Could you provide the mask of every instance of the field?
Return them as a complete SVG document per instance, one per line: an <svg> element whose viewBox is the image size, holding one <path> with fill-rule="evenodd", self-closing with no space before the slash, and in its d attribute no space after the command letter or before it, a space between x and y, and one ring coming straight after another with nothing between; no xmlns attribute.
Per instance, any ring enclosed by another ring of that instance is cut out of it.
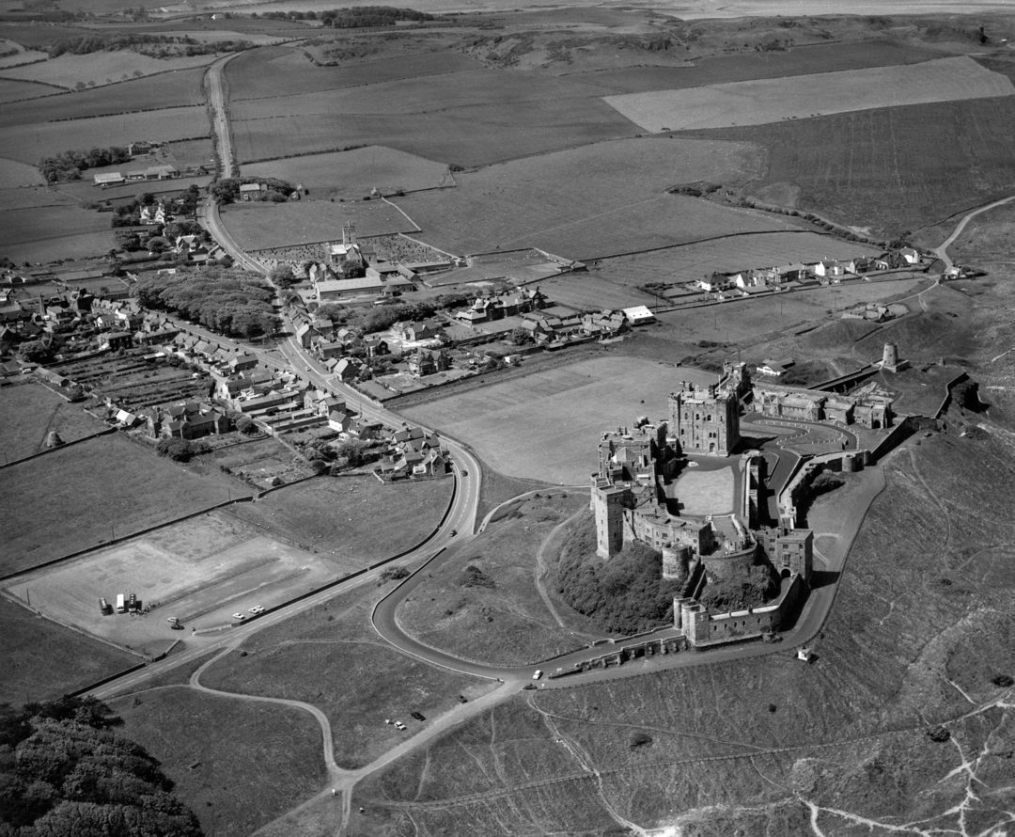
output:
<svg viewBox="0 0 1015 837"><path fill-rule="evenodd" d="M450 501L453 484L451 479L383 484L371 475L313 480L272 493L253 504L239 504L230 509L230 515L254 525L281 540L299 545L342 567L359 568L407 550L424 540L438 525Z"/></svg>
<svg viewBox="0 0 1015 837"><path fill-rule="evenodd" d="M375 187L383 195L455 185L445 165L389 148L373 146L351 151L301 156L266 162L243 165L243 175L250 177L275 177L306 186L314 198L333 197L356 200L370 194Z"/></svg>
<svg viewBox="0 0 1015 837"><path fill-rule="evenodd" d="M947 101L1011 96L1015 91L1009 78L986 69L968 57L956 57L927 61L919 64L821 73L810 75L729 83L679 90L663 90L606 97L606 101L635 123L652 132L686 130L760 124L837 113Z"/></svg>
<svg viewBox="0 0 1015 837"><path fill-rule="evenodd" d="M602 357L550 369L407 409L405 413L411 418L429 426L454 426L456 436L470 445L485 462L505 475L585 487L596 466L596 443L604 430L632 424L639 414L655 419L667 415L666 398L682 377L700 384L716 380L713 375L692 369L682 369L671 363L628 358Z"/></svg>
<svg viewBox="0 0 1015 837"><path fill-rule="evenodd" d="M490 682L449 672L403 656L379 641L369 622L371 604L382 593L366 594L354 590L322 606L254 634L237 650L212 665L202 676L202 685L227 691L299 700L316 705L327 715L332 727L336 760L342 767L359 767L376 759L406 736L383 721L387 718L403 720L414 732L422 723L408 717L410 711L420 711L429 722L458 705L457 694L473 699L489 691Z"/></svg>
<svg viewBox="0 0 1015 837"><path fill-rule="evenodd" d="M47 435L51 431L55 431L65 443L91 435L105 429L105 424L82 410L80 405L72 404L42 385L33 382L0 388L0 426L2 430L3 450L2 455L4 464L41 452Z"/></svg>
<svg viewBox="0 0 1015 837"><path fill-rule="evenodd" d="M103 51L82 55L65 54L43 62L5 69L3 73L6 78L26 80L55 85L68 89L81 89L88 86L107 85L137 77L177 70L183 70L208 64L217 58L214 54L161 59L153 58L130 51L108 52Z"/></svg>
<svg viewBox="0 0 1015 837"><path fill-rule="evenodd" d="M89 149L97 146L124 145L140 137L157 137L163 141L204 137L211 132L206 110L201 107L179 107L142 113L131 113L111 116L75 119L71 121L7 126L0 128L0 156L35 165L42 157L58 154L70 149Z"/></svg>
<svg viewBox="0 0 1015 837"><path fill-rule="evenodd" d="M76 257L83 254L107 253L115 244L109 216L74 206L48 206L16 210L0 210L0 253L15 261L48 262L59 259Z"/></svg>
<svg viewBox="0 0 1015 837"><path fill-rule="evenodd" d="M136 656L85 637L79 633L42 618L0 595L0 626L4 639L3 650L0 654L4 675L0 680L0 703L22 704L26 702L56 698L133 666L139 662Z"/></svg>
<svg viewBox="0 0 1015 837"><path fill-rule="evenodd" d="M824 834L850 834L861 821L865 832L884 834L908 822L947 829L974 822L985 828L1005 822L1013 800L1006 754L1015 742L1010 691L991 679L1015 671L1012 618L1003 604L1015 583L1006 538L1012 526L1002 511L1011 504L1010 459L1000 442L939 435L903 449L887 466L887 489L875 502L853 548L832 615L815 645L818 661L807 667L792 659L792 648L779 648L770 656L604 682L573 689L538 691L489 712L365 782L353 803L368 808L357 824L363 833L377 834L400 825L425 835L445 833L464 821L486 834L515 834L534 821L547 831L556 826L561 811L696 834L798 834L816 822ZM812 517L837 519L843 496L832 494L816 502ZM944 723L952 740L936 744L927 732Z"/></svg>
<svg viewBox="0 0 1015 837"><path fill-rule="evenodd" d="M226 68L231 100L237 102L244 100L286 96L372 85L403 79L414 79L479 69L481 65L473 59L451 52L405 52L394 61L389 58L330 66L316 66L309 62L302 49L279 47L247 52L232 60Z"/></svg>
<svg viewBox="0 0 1015 837"><path fill-rule="evenodd" d="M45 181L36 167L9 159L0 158L0 190L7 190L19 187L42 185ZM21 196L17 193L16 197Z"/></svg>
<svg viewBox="0 0 1015 837"><path fill-rule="evenodd" d="M0 571L4 575L182 516L228 499L230 491L239 495L232 480L222 475L199 479L180 466L157 456L154 451L119 434L90 440L5 469L0 486L0 503L6 511L0 522L0 539L5 545Z"/></svg>
<svg viewBox="0 0 1015 837"><path fill-rule="evenodd" d="M0 79L0 103L8 103L25 99L31 99L36 97L50 95L56 92L52 87L31 82L5 79Z"/></svg>
<svg viewBox="0 0 1015 837"><path fill-rule="evenodd" d="M500 165L457 177L458 188L394 199L424 231L418 237L454 253L474 253L499 248L538 247L564 257L587 260L744 232L781 231L797 229L788 219L725 207L685 195L664 193L669 186L707 180L730 182L745 181L763 170L754 149L746 145L685 144L674 139L648 139L601 143L573 150Z"/></svg>
<svg viewBox="0 0 1015 837"><path fill-rule="evenodd" d="M30 598L33 607L53 619L145 655L156 655L182 635L170 630L166 617L177 616L188 629L215 629L231 623L232 612L247 612L251 606L273 607L364 565L365 561L318 556L296 545L275 540L256 527L238 520L223 509L163 528L115 546L97 550L84 557L25 575L5 588L8 592L24 601ZM102 615L98 603L101 597L113 605L118 594L134 593L145 605L157 605L150 614L140 617L120 614Z"/></svg>
<svg viewBox="0 0 1015 837"><path fill-rule="evenodd" d="M419 585L399 609L398 622L414 638L459 657L495 665L522 666L586 645L590 638L561 627L544 604L536 585L538 550L556 526L589 505L586 491L566 493L547 491L511 505L498 514L480 536L447 560L441 559L440 569ZM474 566L482 573L483 583L471 583L465 568Z"/></svg>
<svg viewBox="0 0 1015 837"><path fill-rule="evenodd" d="M926 226L1010 193L1015 174L1015 161L1010 152L1009 128L1015 118L1015 99L1008 97L858 112L745 128L730 128L704 132L698 136L758 142L768 150L768 172L746 190L768 201L770 190L798 192L794 206L886 236Z"/></svg>
<svg viewBox="0 0 1015 837"><path fill-rule="evenodd" d="M48 95L44 98L26 102L10 104L4 107L4 125L8 127L118 114L129 112L200 105L204 102L203 83L204 68L176 70L120 83L110 89L98 88L64 93L47 87Z"/></svg>
<svg viewBox="0 0 1015 837"><path fill-rule="evenodd" d="M225 837L244 837L288 810L297 800L317 792L327 778L322 759L318 724L303 710L204 694L184 687L168 687L110 701L111 709L125 721L120 732L140 744L161 762L162 770L175 782L175 792L198 816L204 833Z"/></svg>
<svg viewBox="0 0 1015 837"><path fill-rule="evenodd" d="M414 227L399 210L381 201L346 203L305 199L281 204L261 202L235 204L224 208L222 212L223 223L241 248L253 250L340 239L344 222L354 222L358 237L415 231Z"/></svg>

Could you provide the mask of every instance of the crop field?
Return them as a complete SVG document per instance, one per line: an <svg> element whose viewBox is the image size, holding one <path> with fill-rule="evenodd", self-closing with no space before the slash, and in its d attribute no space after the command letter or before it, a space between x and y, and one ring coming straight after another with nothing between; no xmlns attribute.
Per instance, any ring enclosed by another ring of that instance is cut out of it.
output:
<svg viewBox="0 0 1015 837"><path fill-rule="evenodd" d="M40 384L24 383L0 389L0 424L3 442L2 455L4 464L41 452L44 448L44 441L50 431L55 431L65 443L88 436L105 429L105 424L82 410L80 405L72 404Z"/></svg>
<svg viewBox="0 0 1015 837"><path fill-rule="evenodd" d="M419 237L447 251L465 253L534 246L568 258L591 259L737 233L799 229L786 218L734 209L685 195L665 193L668 186L710 179L728 182L748 179L762 167L754 149L745 145L685 145L677 140L649 139L608 142L522 161L508 163L456 177L459 188L406 196L395 200L423 230Z"/></svg>
<svg viewBox="0 0 1015 837"><path fill-rule="evenodd" d="M134 113L112 116L77 119L73 121L18 125L0 128L0 155L34 165L43 157L58 154L70 149L87 149L98 146L125 145L140 136L157 136L163 141L202 137L211 134L206 110L201 107L180 107L142 113Z"/></svg>
<svg viewBox="0 0 1015 837"><path fill-rule="evenodd" d="M413 232L415 228L398 209L381 201L369 201L346 203L305 199L281 204L261 202L241 203L222 208L222 221L241 248L254 250L339 239L344 222L354 222L359 238L401 232Z"/></svg>
<svg viewBox="0 0 1015 837"><path fill-rule="evenodd" d="M653 419L667 415L667 397L682 378L701 384L715 382L715 375L669 363L632 358L601 357L566 365L408 408L405 412L410 418L432 426L454 426L456 436L473 447L484 462L505 475L583 487L596 466L596 443L604 430L632 425L637 416L646 415Z"/></svg>
<svg viewBox="0 0 1015 837"><path fill-rule="evenodd" d="M202 165L210 169L214 168L215 162L213 142L210 137L190 140L184 140L167 143L163 148L170 162L182 171L189 168L196 168Z"/></svg>
<svg viewBox="0 0 1015 837"><path fill-rule="evenodd" d="M886 41L866 41L859 43L841 43L796 46L792 50L708 56L697 59L693 65L676 67L654 66L637 66L575 74L570 77L601 89L604 95L681 89L769 78L776 79L795 76L911 64L941 57L939 51L919 46Z"/></svg>
<svg viewBox="0 0 1015 837"><path fill-rule="evenodd" d="M399 608L398 623L414 638L463 658L510 666L533 663L586 645L590 638L560 627L545 605L536 586L537 552L556 526L588 506L588 491L566 492L547 490L510 506L494 519L479 537L449 559L441 559L440 572L433 572ZM482 583L476 583L467 572L469 566L480 570Z"/></svg>
<svg viewBox="0 0 1015 837"><path fill-rule="evenodd" d="M16 210L0 211L0 253L16 261L47 262L62 258L72 258L85 254L105 253L116 244L108 216L74 206L48 206Z"/></svg>
<svg viewBox="0 0 1015 837"><path fill-rule="evenodd" d="M14 102L24 99L30 99L41 96L46 96L57 92L52 87L32 82L4 79L0 79L0 103L7 103Z"/></svg>
<svg viewBox="0 0 1015 837"><path fill-rule="evenodd" d="M252 606L273 607L361 566L363 561L325 558L265 535L262 531L220 510L160 529L73 560L32 572L7 584L7 593L27 602L49 617L121 646L148 654L157 654L181 635L171 630L165 618L177 616L187 628L208 629L230 624L232 612L248 612ZM100 597L113 605L118 594L134 593L146 605L158 604L148 615L102 614L98 606Z"/></svg>
<svg viewBox="0 0 1015 837"><path fill-rule="evenodd" d="M5 675L0 680L0 703L19 705L26 702L53 699L135 665L139 661L136 656L83 636L76 632L43 618L4 597L0 595L0 629L4 638L0 659Z"/></svg>
<svg viewBox="0 0 1015 837"><path fill-rule="evenodd" d="M319 727L311 716L299 709L204 694L185 687L168 687L110 701L111 709L125 721L119 732L140 744L159 761L164 772L175 782L175 794L197 814L203 833L227 837L245 837L290 809L296 801L317 792L326 780Z"/></svg>
<svg viewBox="0 0 1015 837"><path fill-rule="evenodd" d="M103 51L81 55L64 54L49 60L24 66L7 68L2 72L6 78L25 80L55 85L68 89L80 89L87 86L106 85L139 77L176 70L187 69L208 64L216 59L215 54L157 59L130 51L107 52Z"/></svg>
<svg viewBox="0 0 1015 837"><path fill-rule="evenodd" d="M346 152L310 155L243 165L243 175L253 177L275 177L306 186L314 198L340 196L347 199L358 199L370 194L375 187L383 195L455 185L446 165L389 148L371 146Z"/></svg>
<svg viewBox="0 0 1015 837"><path fill-rule="evenodd" d="M143 78L121 82L111 89L95 88L70 92L60 92L51 88L44 88L50 95L27 102L11 103L4 108L4 126L30 125L53 121L60 121L159 109L201 105L204 101L203 84L204 68L195 68L164 72Z"/></svg>
<svg viewBox="0 0 1015 837"><path fill-rule="evenodd" d="M934 59L919 64L854 70L712 85L704 87L607 96L605 100L633 122L652 132L752 125L838 113L918 104L1011 96L1015 90L1009 77L990 71L968 57Z"/></svg>
<svg viewBox="0 0 1015 837"><path fill-rule="evenodd" d="M62 194L57 188L41 187L23 188L0 187L0 211L23 209L50 206L70 206L76 204L77 200L73 196ZM33 166L18 163L17 166L31 169L38 177L38 170ZM0 159L0 163L5 164L15 162Z"/></svg>
<svg viewBox="0 0 1015 837"><path fill-rule="evenodd" d="M333 66L316 66L309 62L303 50L279 47L272 50L255 50L238 56L227 65L226 73L232 101L275 97L365 86L404 79L413 79L480 69L479 61L450 51L413 53L407 51L394 60L389 59L362 61Z"/></svg>
<svg viewBox="0 0 1015 837"><path fill-rule="evenodd" d="M1015 176L1015 160L1010 151L1010 126L1015 118L1015 97L995 98L859 112L754 127L709 131L702 136L758 142L768 150L768 171L747 190L757 192L791 183L800 189L795 206L887 236L918 229L1010 193Z"/></svg>
<svg viewBox="0 0 1015 837"><path fill-rule="evenodd" d="M404 656L379 641L369 621L372 603L387 590L370 593L355 589L313 609L251 635L240 648L213 664L201 676L202 685L226 691L299 700L315 705L327 715L331 723L336 761L343 767L354 768L370 763L408 736L384 722L385 718L402 720L413 732L458 705L457 694L473 700L491 689L492 682L444 670ZM409 717L410 711L419 711L428 720L422 723Z"/></svg>
<svg viewBox="0 0 1015 837"><path fill-rule="evenodd" d="M43 185L45 181L36 167L20 162L0 157L0 191L27 186ZM21 197L20 191L12 197Z"/></svg>
<svg viewBox="0 0 1015 837"><path fill-rule="evenodd" d="M323 560L335 562L344 571L350 568L358 569L411 548L425 539L438 525L450 501L453 484L451 479L383 484L372 476L314 479L273 493L252 504L239 504L230 508L229 515L252 524L285 542L295 543L318 554ZM385 517L383 526L378 525L378 516ZM385 516L383 509L398 510Z"/></svg>
<svg viewBox="0 0 1015 837"><path fill-rule="evenodd" d="M0 522L0 540L6 545L0 564L0 574L12 573L199 510L241 494L232 480L221 474L199 479L175 463L158 457L153 451L117 433L54 451L42 457L6 468L0 481L0 503L6 511Z"/></svg>

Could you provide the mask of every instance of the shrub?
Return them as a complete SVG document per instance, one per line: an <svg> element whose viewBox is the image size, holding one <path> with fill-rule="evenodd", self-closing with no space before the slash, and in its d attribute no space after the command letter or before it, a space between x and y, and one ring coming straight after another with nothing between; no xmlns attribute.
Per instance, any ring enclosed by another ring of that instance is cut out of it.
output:
<svg viewBox="0 0 1015 837"><path fill-rule="evenodd" d="M157 443L156 448L159 455L165 456L175 461L186 462L196 455L204 452L206 448L203 444L184 439L172 438L164 438Z"/></svg>
<svg viewBox="0 0 1015 837"><path fill-rule="evenodd" d="M394 565L395 566L386 567L382 572L380 576L381 581L396 580L406 578L410 573L408 569L402 566Z"/></svg>
<svg viewBox="0 0 1015 837"><path fill-rule="evenodd" d="M488 576L478 567L474 565L468 565L464 570L458 582L460 586L467 587L483 587L492 589L495 585L494 581Z"/></svg>

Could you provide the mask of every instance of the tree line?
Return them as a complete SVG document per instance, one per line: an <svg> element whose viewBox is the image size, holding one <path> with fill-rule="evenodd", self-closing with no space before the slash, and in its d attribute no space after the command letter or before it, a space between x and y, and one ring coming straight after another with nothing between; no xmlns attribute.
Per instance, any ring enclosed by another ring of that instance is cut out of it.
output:
<svg viewBox="0 0 1015 837"><path fill-rule="evenodd" d="M173 795L173 782L162 773L158 762L139 745L112 733L110 728L123 722L98 700L65 697L49 703L30 703L19 709L0 703L0 834L18 837L101 835L199 837L202 832L195 814Z"/></svg>
<svg viewBox="0 0 1015 837"><path fill-rule="evenodd" d="M273 332L278 324L272 304L273 293L270 287L245 272L216 268L206 268L202 270L178 270L176 274L144 277L135 285L134 292L142 306L149 309L173 312L189 320L226 335L252 338Z"/></svg>
<svg viewBox="0 0 1015 837"><path fill-rule="evenodd" d="M80 55L106 51L130 50L160 58L175 55L201 55L211 53L237 51L251 47L249 42L240 40L203 42L189 36L154 35L141 33L115 33L111 34L90 34L56 41L48 47L47 52L52 59L64 54Z"/></svg>
<svg viewBox="0 0 1015 837"><path fill-rule="evenodd" d="M126 147L117 146L104 147L95 147L87 151L69 150L55 156L42 158L37 166L48 184L80 179L82 170L123 163L132 159Z"/></svg>

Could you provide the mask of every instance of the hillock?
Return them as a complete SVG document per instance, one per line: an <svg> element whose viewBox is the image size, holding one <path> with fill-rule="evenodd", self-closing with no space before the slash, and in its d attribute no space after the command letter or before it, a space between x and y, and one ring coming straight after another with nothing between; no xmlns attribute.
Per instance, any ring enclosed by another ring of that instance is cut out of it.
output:
<svg viewBox="0 0 1015 837"><path fill-rule="evenodd" d="M594 526L590 513L580 517L572 526L565 546L561 551L557 571L557 591L566 603L580 613L593 619L602 629L614 633L634 633L665 624L672 619L672 600L683 592L683 582L662 580L660 553L641 543L628 543L622 551L607 561L596 556Z"/></svg>
<svg viewBox="0 0 1015 837"><path fill-rule="evenodd" d="M171 793L174 784L161 772L158 762L138 744L112 734L108 728L120 722L101 702L87 699L66 698L47 704L29 704L19 711L4 703L0 705L0 833L14 837L34 835L119 835L197 837L202 833L196 816Z"/></svg>

